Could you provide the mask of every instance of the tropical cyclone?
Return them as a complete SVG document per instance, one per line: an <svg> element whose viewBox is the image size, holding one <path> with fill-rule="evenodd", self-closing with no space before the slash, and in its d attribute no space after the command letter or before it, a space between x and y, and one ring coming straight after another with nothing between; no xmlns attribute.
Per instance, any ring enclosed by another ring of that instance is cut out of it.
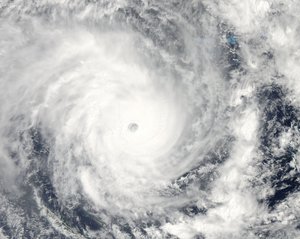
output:
<svg viewBox="0 0 300 239"><path fill-rule="evenodd" d="M265 1L256 7L253 0L246 1L249 16L243 15L241 4L235 2L181 1L54 1L5 1L0 4L0 157L0 191L0 236L11 238L243 238L296 238L299 234L299 158L297 148L299 144L299 128L298 97L290 88L298 84L291 78L297 74L296 62L298 58L293 56L284 69L276 65L285 55L283 48L276 48L280 42L273 35L281 30L272 31L272 13L282 5L270 5ZM285 30L290 37L297 36L296 26ZM288 2L284 12L291 18L295 17ZM285 41L290 52L299 50ZM264 33L257 21L263 21ZM292 65L293 71L287 70Z"/></svg>

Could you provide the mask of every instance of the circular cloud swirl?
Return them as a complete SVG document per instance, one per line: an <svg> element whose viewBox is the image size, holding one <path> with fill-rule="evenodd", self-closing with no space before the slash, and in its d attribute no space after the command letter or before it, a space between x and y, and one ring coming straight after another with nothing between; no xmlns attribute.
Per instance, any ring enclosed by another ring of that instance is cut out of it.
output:
<svg viewBox="0 0 300 239"><path fill-rule="evenodd" d="M3 63L14 69L7 71L2 87L8 90L9 94L3 94L1 99L6 99L15 106L4 105L3 111L13 119L22 114L22 119L17 121L19 131L24 133L26 140L22 142L25 154L33 147L29 132L34 128L39 130L48 148L47 166L59 198L65 204L75 205L80 198L88 201L99 210L107 210L111 213L116 213L129 216L128 211L144 213L158 206L163 209L170 206L170 202L166 204L162 191L170 187L173 181L198 164L200 159L199 155L204 155L218 138L212 135L220 126L214 120L218 119L217 112L223 106L216 103L219 97L214 91L225 92L214 69L207 69L195 78L195 71L189 67L201 68L192 61L189 66L180 66L172 56L158 48L142 35L130 31L89 29L83 26L55 27L34 20L23 23L33 31L35 35L27 34L14 24L2 26L2 32L9 30L18 35L17 39L5 39L5 57L12 59ZM3 122L11 127L17 126L11 122Z"/></svg>

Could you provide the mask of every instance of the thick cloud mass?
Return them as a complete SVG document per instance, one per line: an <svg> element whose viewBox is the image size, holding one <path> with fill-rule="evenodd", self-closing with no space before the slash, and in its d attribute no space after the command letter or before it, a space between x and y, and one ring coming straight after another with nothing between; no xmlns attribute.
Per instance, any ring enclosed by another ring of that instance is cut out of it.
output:
<svg viewBox="0 0 300 239"><path fill-rule="evenodd" d="M295 1L234 1L141 1L137 0L119 1L17 1L3 0L0 4L0 224L0 238L56 238L67 239L88 238L92 239L113 238L155 238L256 239L260 238L295 239L300 238L300 166L299 149L300 63L300 21L299 16L300 4Z"/></svg>

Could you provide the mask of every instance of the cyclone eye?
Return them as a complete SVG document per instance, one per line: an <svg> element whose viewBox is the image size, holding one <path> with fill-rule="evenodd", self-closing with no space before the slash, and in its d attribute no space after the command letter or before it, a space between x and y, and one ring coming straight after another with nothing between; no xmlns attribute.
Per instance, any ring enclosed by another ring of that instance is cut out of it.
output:
<svg viewBox="0 0 300 239"><path fill-rule="evenodd" d="M128 130L133 133L137 131L139 126L138 125L137 123L130 123L128 126Z"/></svg>

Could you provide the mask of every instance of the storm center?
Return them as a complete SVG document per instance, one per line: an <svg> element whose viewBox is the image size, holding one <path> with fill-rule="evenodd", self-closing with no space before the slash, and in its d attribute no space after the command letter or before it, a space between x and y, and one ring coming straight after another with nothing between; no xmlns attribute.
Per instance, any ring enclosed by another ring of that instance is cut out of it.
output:
<svg viewBox="0 0 300 239"><path fill-rule="evenodd" d="M130 123L128 126L128 130L130 130L132 132L136 132L137 131L139 126L138 125L137 123Z"/></svg>

